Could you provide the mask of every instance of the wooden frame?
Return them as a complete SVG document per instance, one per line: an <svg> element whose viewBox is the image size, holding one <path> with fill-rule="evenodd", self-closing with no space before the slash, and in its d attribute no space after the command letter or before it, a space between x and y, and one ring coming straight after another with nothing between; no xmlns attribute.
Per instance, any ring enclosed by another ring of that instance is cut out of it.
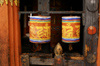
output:
<svg viewBox="0 0 100 66"><path fill-rule="evenodd" d="M21 66L21 62L20 55L22 59L21 52L21 46L20 31L20 24L19 20L18 11L19 10L15 3L13 2L14 3L12 7L9 1L7 6L6 2L5 1L3 5L3 6L0 7L0 24L1 22L0 30L1 28L0 33L0 65L3 66ZM72 66L97 66L96 61L97 63L98 61L98 66L100 65L99 63L99 59L97 59L97 62L96 59L95 59L97 55L97 46L99 46L98 43L98 23L99 25L98 20L98 2L99 4L98 0L93 0L96 2L91 2L91 0L84 0L85 2L85 10L83 14L84 22L83 24L85 28L84 33L85 37L84 38L84 46L85 54L88 53L86 54L88 55L84 55L85 60L68 60L68 61L64 59L65 65ZM87 30L90 26L94 26L95 27L97 31L96 33L92 35L88 34L88 30ZM30 58L31 61L33 57L29 57L30 56L28 55L26 56L29 61L29 58ZM45 1L47 4L49 0L45 0ZM99 48L98 50L98 56L99 54ZM34 64L32 61L31 64ZM47 10L49 9L45 10L45 11L49 11ZM46 14L44 13L46 12L42 13L42 14ZM53 60L52 58L49 60ZM95 61L90 60L92 59ZM23 56L25 57L24 54ZM43 0L39 0L41 1ZM10 64L9 62L10 60ZM41 12L41 9L40 10ZM100 36L99 37L100 39ZM28 63L29 65L29 62Z"/></svg>
<svg viewBox="0 0 100 66"><path fill-rule="evenodd" d="M85 34L84 39L84 46L83 46L85 51L84 52L84 58L86 59L82 59L85 61L81 61L83 63L80 63L80 61L77 61L74 59L73 61L75 65L72 64L69 65L73 66L77 66L76 65L79 64L79 66L85 66L83 65L88 66L96 66L97 64L96 63L97 49L98 42L98 38L94 38L97 37L98 37L98 0L93 0L96 2L94 3L90 0L82 0L84 1L84 5L83 8L84 12L82 12L82 14L83 24L85 28L84 29L84 36ZM69 11L53 11L55 12L51 11L48 10L49 6L44 5L44 3L47 3L48 5L49 0L44 1L40 0L37 2L39 2L38 5L39 5L38 8L39 12L30 12L33 13L37 13L41 12L41 15L48 15L45 13L61 13L59 14L64 13L72 13ZM96 33L91 35L88 33L88 29L91 25L92 26L96 28L97 32ZM35 64L35 63L31 61L34 61L35 58L30 57L30 62L31 64ZM29 12L19 12L22 13L31 13ZM44 6L46 6L45 11L44 9L43 5ZM65 61L65 65L66 66L66 64L70 64L66 62ZM48 57L48 60L52 60L53 61L53 59L49 59ZM53 64L53 62L52 62L49 64ZM45 63L46 65L46 62L42 63L44 64ZM37 60L37 61L41 62L38 60ZM68 60L63 60L66 61ZM77 13L76 11L75 13ZM42 5L42 8L41 6ZM91 60L92 59L94 60Z"/></svg>

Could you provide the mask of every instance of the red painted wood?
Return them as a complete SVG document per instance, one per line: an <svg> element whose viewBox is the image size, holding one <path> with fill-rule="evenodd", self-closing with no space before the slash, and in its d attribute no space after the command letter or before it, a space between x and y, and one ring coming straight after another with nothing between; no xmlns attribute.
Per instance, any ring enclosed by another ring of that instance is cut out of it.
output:
<svg viewBox="0 0 100 66"><path fill-rule="evenodd" d="M97 29L96 31L96 27L92 26L91 26L89 27L88 28L88 34L92 35L96 33Z"/></svg>

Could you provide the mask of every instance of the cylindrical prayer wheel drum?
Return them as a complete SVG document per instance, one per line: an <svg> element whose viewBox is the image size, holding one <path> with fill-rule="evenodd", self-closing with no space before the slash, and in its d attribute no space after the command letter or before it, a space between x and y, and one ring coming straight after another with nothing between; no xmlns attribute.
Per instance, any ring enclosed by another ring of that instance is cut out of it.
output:
<svg viewBox="0 0 100 66"><path fill-rule="evenodd" d="M62 42L69 43L75 43L80 41L80 17L78 16L63 16L62 19Z"/></svg>
<svg viewBox="0 0 100 66"><path fill-rule="evenodd" d="M29 31L30 36L29 39L30 37L30 42L35 43L46 43L50 42L51 32L51 17L49 16L30 16L30 29L29 27L30 33Z"/></svg>

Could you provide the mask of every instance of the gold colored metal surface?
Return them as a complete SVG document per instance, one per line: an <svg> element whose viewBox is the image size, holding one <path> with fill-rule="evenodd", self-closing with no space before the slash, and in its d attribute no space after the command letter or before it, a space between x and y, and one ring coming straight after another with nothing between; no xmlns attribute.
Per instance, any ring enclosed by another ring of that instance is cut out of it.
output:
<svg viewBox="0 0 100 66"><path fill-rule="evenodd" d="M0 5L2 6L4 2L4 0L0 0Z"/></svg>
<svg viewBox="0 0 100 66"><path fill-rule="evenodd" d="M55 48L54 51L55 55L57 56L58 55L62 55L63 51L62 47L61 47L60 43L58 43Z"/></svg>
<svg viewBox="0 0 100 66"><path fill-rule="evenodd" d="M86 45L85 46L85 56L87 56L87 52L91 49Z"/></svg>
<svg viewBox="0 0 100 66"><path fill-rule="evenodd" d="M14 0L15 5L18 6L18 1L16 0Z"/></svg>
<svg viewBox="0 0 100 66"><path fill-rule="evenodd" d="M5 1L8 6L8 0L5 0Z"/></svg>
<svg viewBox="0 0 100 66"><path fill-rule="evenodd" d="M10 0L11 6L13 6L13 0Z"/></svg>

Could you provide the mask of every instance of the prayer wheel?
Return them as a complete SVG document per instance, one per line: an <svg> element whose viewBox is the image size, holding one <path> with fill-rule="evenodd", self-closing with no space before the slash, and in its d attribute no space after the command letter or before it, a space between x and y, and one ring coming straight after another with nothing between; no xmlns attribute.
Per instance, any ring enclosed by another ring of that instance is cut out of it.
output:
<svg viewBox="0 0 100 66"><path fill-rule="evenodd" d="M29 36L30 40L29 38L30 42L35 43L46 43L50 42L51 32L51 17L49 16L30 16L30 28L29 29L30 33L29 31L30 37Z"/></svg>
<svg viewBox="0 0 100 66"><path fill-rule="evenodd" d="M69 43L75 43L80 41L80 17L78 16L63 16L62 19L62 42Z"/></svg>

